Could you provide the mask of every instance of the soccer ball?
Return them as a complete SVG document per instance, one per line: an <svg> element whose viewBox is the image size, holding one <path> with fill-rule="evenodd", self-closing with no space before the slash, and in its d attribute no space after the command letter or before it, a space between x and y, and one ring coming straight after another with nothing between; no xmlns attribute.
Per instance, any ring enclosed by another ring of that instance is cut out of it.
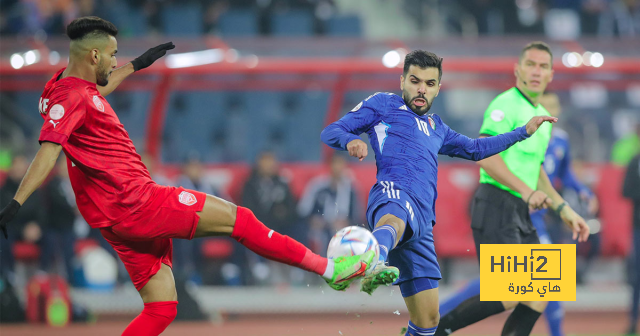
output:
<svg viewBox="0 0 640 336"><path fill-rule="evenodd" d="M379 256L379 246L377 240L370 231L362 227L356 226L348 226L338 231L332 238L329 243L327 253L327 258L335 258L343 256L350 256L363 254L371 250L375 250L375 256L373 260L373 264L377 263ZM372 267L369 271L373 269Z"/></svg>

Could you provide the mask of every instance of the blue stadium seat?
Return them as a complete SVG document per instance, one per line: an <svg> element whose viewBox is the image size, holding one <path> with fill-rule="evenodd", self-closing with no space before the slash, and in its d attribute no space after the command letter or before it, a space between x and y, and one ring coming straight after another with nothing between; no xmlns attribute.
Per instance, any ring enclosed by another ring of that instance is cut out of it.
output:
<svg viewBox="0 0 640 336"><path fill-rule="evenodd" d="M246 127L250 128L249 135L249 143L253 144L253 148L246 148L246 159L253 163L255 156L265 149L274 150L277 144L272 140L272 135L278 127L282 125L283 119L282 109L280 103L283 93L278 91L261 91L257 92L243 93L247 101L246 107L247 111L247 118Z"/></svg>
<svg viewBox="0 0 640 336"><path fill-rule="evenodd" d="M221 123L223 111L222 104L222 93L206 91L175 91L171 95L165 120L163 151L163 159L169 162L182 162L189 153L196 152L203 158L207 158L212 142L212 133L218 130L217 126Z"/></svg>
<svg viewBox="0 0 640 336"><path fill-rule="evenodd" d="M97 5L96 13L100 13L101 17L115 24L118 28L119 32L119 36L143 36L148 33L147 18L142 8L140 7L132 6L125 1L119 0L114 0L108 5L104 3Z"/></svg>
<svg viewBox="0 0 640 336"><path fill-rule="evenodd" d="M275 36L311 36L314 32L313 26L314 22L313 14L307 11L299 10L291 10L286 12L276 13L271 17L271 33Z"/></svg>
<svg viewBox="0 0 640 336"><path fill-rule="evenodd" d="M183 4L181 5L169 5L163 8L161 14L164 33L173 36L200 36L203 32L202 7L195 4Z"/></svg>
<svg viewBox="0 0 640 336"><path fill-rule="evenodd" d="M205 161L228 162L238 161L253 162L260 152L267 149L274 151L283 161L319 161L321 157L320 134L323 127L329 96L329 92L289 92L273 91L239 92L206 91L186 92L172 92L166 117L163 149L163 159L167 162L181 162L186 154L194 151L198 152Z"/></svg>
<svg viewBox="0 0 640 336"><path fill-rule="evenodd" d="M331 18L326 21L325 26L326 35L330 36L349 37L357 37L362 35L362 31L360 17L355 15L345 15L343 16L336 16Z"/></svg>
<svg viewBox="0 0 640 336"><path fill-rule="evenodd" d="M124 126L136 146L142 145L145 139L148 114L150 107L151 91L115 91L106 98L116 113L120 121Z"/></svg>
<svg viewBox="0 0 640 336"><path fill-rule="evenodd" d="M15 100L12 102L16 104L11 106L17 110L12 111L16 114L20 116L18 123L27 137L37 136L43 123L43 120L40 115L38 107L42 90L38 91L22 91L9 94L14 96Z"/></svg>
<svg viewBox="0 0 640 336"><path fill-rule="evenodd" d="M129 31L127 35L139 37L148 35L147 18L142 8L133 8L128 12L128 16L127 25Z"/></svg>
<svg viewBox="0 0 640 336"><path fill-rule="evenodd" d="M288 154L287 159L298 161L320 161L322 145L320 138L320 134L324 126L329 99L329 92L306 92L296 92L296 95L299 99L298 103L294 106L295 110L285 111L286 115L285 123L286 127L285 142Z"/></svg>
<svg viewBox="0 0 640 336"><path fill-rule="evenodd" d="M251 10L246 10L232 9L225 12L220 16L218 24L220 35L224 37L251 37L259 35L258 22L258 17L256 12Z"/></svg>

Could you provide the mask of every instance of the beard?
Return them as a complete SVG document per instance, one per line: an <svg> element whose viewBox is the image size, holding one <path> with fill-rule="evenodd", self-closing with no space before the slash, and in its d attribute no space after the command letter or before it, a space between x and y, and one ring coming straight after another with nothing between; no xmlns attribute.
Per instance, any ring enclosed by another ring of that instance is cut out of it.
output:
<svg viewBox="0 0 640 336"><path fill-rule="evenodd" d="M104 86L108 85L109 75L110 75L110 71L109 67L103 67L105 68L100 67L102 68L98 68L96 75L96 84L100 86Z"/></svg>
<svg viewBox="0 0 640 336"><path fill-rule="evenodd" d="M408 107L415 113L420 116L422 116L426 114L430 109L432 104L425 96L419 96L421 95L411 98L409 98L409 94L405 92L403 92L403 99L407 107ZM424 106L419 107L414 104L415 99L419 99L418 98L424 99L426 103L425 104Z"/></svg>

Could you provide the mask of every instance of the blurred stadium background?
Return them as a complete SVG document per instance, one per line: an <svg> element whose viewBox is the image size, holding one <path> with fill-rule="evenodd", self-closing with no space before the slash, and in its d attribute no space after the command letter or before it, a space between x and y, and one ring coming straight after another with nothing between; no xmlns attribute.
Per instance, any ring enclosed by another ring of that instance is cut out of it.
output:
<svg viewBox="0 0 640 336"><path fill-rule="evenodd" d="M336 228L363 223L368 190L375 180L375 161L371 155L363 162L338 156L320 142L320 131L375 91L398 92L403 56L412 49L427 49L445 58L441 92L431 109L456 131L476 138L487 104L499 93L514 85L513 65L522 46L535 39L549 43L554 53L555 78L548 89L559 95L563 111L558 125L570 135L574 168L579 179L593 189L600 201L600 212L588 219L593 232L588 243L578 246L578 301L566 302L568 335L618 335L626 329L633 271L629 258L632 247L631 204L621 196L625 165L640 149L640 0L226 0L0 0L0 178L2 204L7 204L38 147L37 139L42 122L37 106L44 84L57 69L66 65L69 41L64 35L65 25L78 16L96 15L116 23L120 30L118 59L121 66L154 45L171 40L178 47L151 67L130 77L108 98L157 182L203 190L251 208L268 226L292 236L321 254ZM262 260L229 239L214 238L175 242L174 261L180 299L179 317L164 334L361 335L399 335L409 317L398 289L386 288L368 297L355 286L346 293L333 293L319 278ZM1 242L2 335L118 335L143 306L123 267L107 243L76 214L64 168L24 205L27 209L12 225L11 240ZM477 184L478 170L474 164L441 156L437 210L436 243L443 272L441 299L478 274L467 203ZM69 296L74 322L63 328L47 328L43 322L8 324L12 319L64 323L67 310L44 299ZM500 315L460 333L469 335L498 334L505 316ZM550 227L557 241L570 242L570 238L560 225ZM546 334L546 325L541 317L533 333ZM574 207L584 209L585 205L567 191Z"/></svg>

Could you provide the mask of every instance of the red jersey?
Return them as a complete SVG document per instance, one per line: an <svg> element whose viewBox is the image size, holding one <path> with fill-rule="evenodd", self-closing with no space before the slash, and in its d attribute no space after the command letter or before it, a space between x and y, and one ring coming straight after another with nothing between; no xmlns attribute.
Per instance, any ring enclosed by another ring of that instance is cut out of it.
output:
<svg viewBox="0 0 640 336"><path fill-rule="evenodd" d="M91 227L100 228L115 225L133 213L148 201L155 189L155 185L127 133L109 104L97 89L96 84L76 77L67 77L57 80L64 70L62 69L47 83L40 99L39 110L45 120L39 138L40 142L47 141L60 144L67 157L70 180L75 194L79 211Z"/></svg>

